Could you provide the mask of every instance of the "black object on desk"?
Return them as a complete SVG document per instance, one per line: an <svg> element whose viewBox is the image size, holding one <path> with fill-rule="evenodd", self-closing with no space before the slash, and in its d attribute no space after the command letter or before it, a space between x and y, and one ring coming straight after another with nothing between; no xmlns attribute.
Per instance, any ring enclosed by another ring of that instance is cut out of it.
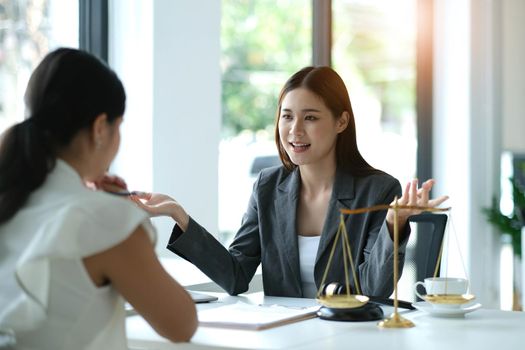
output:
<svg viewBox="0 0 525 350"><path fill-rule="evenodd" d="M384 318L384 314L382 308L377 304L373 302L369 302L364 305L360 307L356 308L331 308L324 306L320 308L317 314L321 319L335 321L360 322L368 321L372 321L379 320Z"/></svg>
<svg viewBox="0 0 525 350"><path fill-rule="evenodd" d="M206 294L204 293L187 290L186 290L191 297L194 303L198 304L199 303L204 303L216 301L218 300L218 297L211 295ZM126 316L133 316L138 314L131 304L125 302L125 306ZM0 329L0 331L0 337L2 334ZM1 347L0 345L0 349L4 349Z"/></svg>
<svg viewBox="0 0 525 350"><path fill-rule="evenodd" d="M195 303L204 303L218 300L218 297L211 295L206 294L204 293L187 290L194 302Z"/></svg>
<svg viewBox="0 0 525 350"><path fill-rule="evenodd" d="M369 296L369 300L372 302L383 305L394 306L394 300L389 298L385 298L372 296ZM398 307L401 308L412 310L416 309L415 308L410 302L401 300L398 299Z"/></svg>
<svg viewBox="0 0 525 350"><path fill-rule="evenodd" d="M379 304L374 302L368 298L361 306L355 307L344 307L346 303L338 304L343 306L343 307L338 307L337 303L334 304L328 303L321 307L317 313L320 318L325 320L358 322L379 320L383 319L384 314L382 309ZM346 289L344 285L338 282L331 282L322 286L321 291L321 297L329 297L344 296L346 293Z"/></svg>

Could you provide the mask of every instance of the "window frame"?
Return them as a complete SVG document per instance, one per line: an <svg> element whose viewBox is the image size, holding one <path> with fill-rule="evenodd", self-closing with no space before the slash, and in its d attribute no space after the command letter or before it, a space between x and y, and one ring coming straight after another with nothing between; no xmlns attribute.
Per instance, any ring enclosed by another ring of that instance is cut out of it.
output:
<svg viewBox="0 0 525 350"><path fill-rule="evenodd" d="M79 48L93 54L105 62L108 62L108 0L79 0Z"/></svg>

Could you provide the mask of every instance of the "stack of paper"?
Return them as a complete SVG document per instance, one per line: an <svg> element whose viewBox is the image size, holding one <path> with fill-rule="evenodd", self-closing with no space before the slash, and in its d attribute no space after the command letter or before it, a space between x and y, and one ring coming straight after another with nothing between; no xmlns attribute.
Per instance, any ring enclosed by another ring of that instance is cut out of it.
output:
<svg viewBox="0 0 525 350"><path fill-rule="evenodd" d="M216 308L203 310L198 312L199 324L203 326L244 329L261 330L315 317L320 306L302 307L296 307L280 305L254 305L240 302L234 304L230 304Z"/></svg>

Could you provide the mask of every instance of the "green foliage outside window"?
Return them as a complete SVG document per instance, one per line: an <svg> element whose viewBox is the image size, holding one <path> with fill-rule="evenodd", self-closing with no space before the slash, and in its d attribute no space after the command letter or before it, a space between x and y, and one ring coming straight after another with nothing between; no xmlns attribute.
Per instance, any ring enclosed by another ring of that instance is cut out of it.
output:
<svg viewBox="0 0 525 350"><path fill-rule="evenodd" d="M223 136L233 136L246 129L254 131L272 128L275 115L277 98L281 87L291 74L301 68L311 64L311 5L309 1L295 0L270 1L252 0L222 0L222 30L221 39L222 55L221 66L222 70Z"/></svg>
<svg viewBox="0 0 525 350"><path fill-rule="evenodd" d="M402 10L412 14L402 18L391 11L391 5L384 3L361 1L351 1L335 0L333 4L334 38L334 67L341 73L349 72L350 79L347 83L351 97L355 83L364 86L369 94L376 97L381 106L381 122L384 129L398 133L402 133L403 118L415 118L415 104L416 52L415 36L416 30L415 1L411 0L398 1L398 11Z"/></svg>
<svg viewBox="0 0 525 350"><path fill-rule="evenodd" d="M244 130L272 129L279 90L290 75L302 67L312 64L312 15L311 1L294 0L222 0L221 45L223 137L235 135ZM365 87L381 103L381 121L389 130L399 133L403 118L415 116L415 16L410 17L409 24L399 22L403 20L397 17L388 6L360 1L333 1L333 45L334 67L344 78L348 74L351 78L346 81L351 95L355 84ZM415 11L415 1L406 0L402 2L405 11Z"/></svg>

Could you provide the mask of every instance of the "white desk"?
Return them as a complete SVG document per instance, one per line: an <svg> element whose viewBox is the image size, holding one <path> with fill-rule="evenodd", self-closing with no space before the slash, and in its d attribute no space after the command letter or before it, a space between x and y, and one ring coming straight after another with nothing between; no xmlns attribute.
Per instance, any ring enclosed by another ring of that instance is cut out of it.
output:
<svg viewBox="0 0 525 350"><path fill-rule="evenodd" d="M448 349L474 350L487 349L525 349L525 312L513 312L479 309L460 318L437 318L420 311L411 311L403 310L403 316L414 322L416 326L409 329L379 329L376 322L339 322L327 321L316 318L262 331L237 330L206 327L199 327L191 342L186 344L173 344L156 334L140 316L129 317L127 321L127 330L130 349L308 349L314 350L325 349L339 350L348 348L363 349L443 350ZM294 306L308 306L316 302L313 300L290 298L264 297L263 293L257 293L235 297L216 293L220 298L218 302L197 305L199 310L215 307L241 300L245 302L259 304L276 304ZM392 307L385 307L385 315L390 315Z"/></svg>

